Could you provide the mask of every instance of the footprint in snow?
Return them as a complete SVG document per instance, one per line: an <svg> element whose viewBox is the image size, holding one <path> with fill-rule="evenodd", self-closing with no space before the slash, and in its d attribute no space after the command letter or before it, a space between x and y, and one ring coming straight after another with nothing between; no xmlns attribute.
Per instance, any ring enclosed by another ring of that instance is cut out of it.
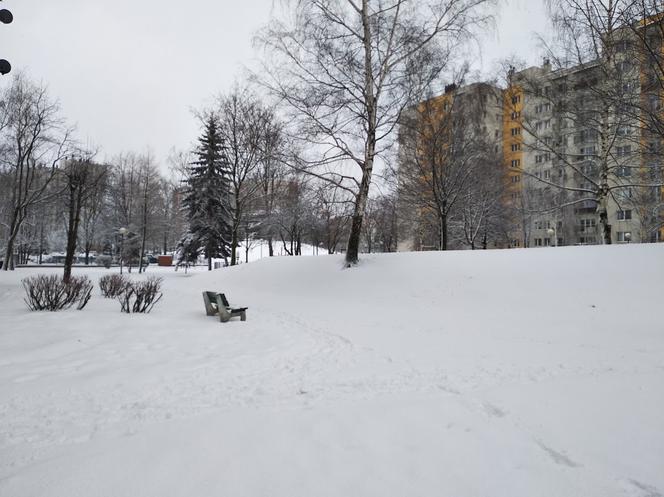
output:
<svg viewBox="0 0 664 497"><path fill-rule="evenodd" d="M629 479L625 481L627 481L634 489L639 491L638 497L664 497L664 495L658 489L654 487L638 481L633 479Z"/></svg>
<svg viewBox="0 0 664 497"><path fill-rule="evenodd" d="M547 446L539 440L536 440L537 445L557 464L565 466L572 468L576 468L581 466L581 465L572 460L566 455L555 450Z"/></svg>

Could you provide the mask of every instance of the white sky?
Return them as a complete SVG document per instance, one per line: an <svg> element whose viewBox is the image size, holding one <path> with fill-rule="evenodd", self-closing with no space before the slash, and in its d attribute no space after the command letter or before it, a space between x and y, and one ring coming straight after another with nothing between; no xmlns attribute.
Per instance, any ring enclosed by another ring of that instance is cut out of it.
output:
<svg viewBox="0 0 664 497"><path fill-rule="evenodd" d="M59 99L65 116L77 125L79 139L102 148L102 157L130 150L139 152L151 150L164 165L170 147L188 148L198 135L197 124L191 114L191 108L200 108L215 94L227 90L256 55L251 44L252 34L267 21L275 4L273 0L4 0L0 6L13 11L14 24L0 26L0 58L8 59L14 68L11 75L1 78L0 85L6 85L17 71L25 70L31 77L46 82L52 96ZM483 35L481 52L477 58L478 67L488 73L498 60L513 55L534 64L540 63L539 52L532 33L548 29L542 0L501 0L496 31Z"/></svg>

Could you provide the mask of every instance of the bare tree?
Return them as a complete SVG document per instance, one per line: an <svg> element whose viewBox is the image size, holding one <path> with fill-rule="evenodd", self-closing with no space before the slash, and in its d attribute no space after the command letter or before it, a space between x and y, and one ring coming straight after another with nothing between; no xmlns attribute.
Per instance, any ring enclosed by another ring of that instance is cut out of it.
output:
<svg viewBox="0 0 664 497"><path fill-rule="evenodd" d="M139 265L139 272L144 272L146 267L145 263L146 245L151 227L158 207L160 188L160 178L151 154L149 152L141 158L139 169L140 195L140 225L141 241Z"/></svg>
<svg viewBox="0 0 664 497"><path fill-rule="evenodd" d="M273 241L276 235L275 209L286 178L286 164L288 160L288 149L282 124L273 113L266 111L262 121L261 156L254 178L259 187L259 203L261 212L260 227L261 236L268 241L268 249L270 257L274 256L274 245Z"/></svg>
<svg viewBox="0 0 664 497"><path fill-rule="evenodd" d="M426 242L427 248L448 249L450 238L449 232L451 216L468 196L469 186L485 173L484 166L498 161L495 138L491 134L494 130L487 129L484 117L494 110L498 92L493 86L481 84L470 87L463 93L458 93L455 85L451 85L444 95L424 101L403 117L400 132L400 151L398 177L401 206L408 206L416 218L413 223L421 231L437 233L437 239Z"/></svg>
<svg viewBox="0 0 664 497"><path fill-rule="evenodd" d="M62 179L64 183L64 194L67 211L67 237L63 279L66 283L70 281L78 240L79 227L81 220L81 213L85 204L87 204L96 192L100 184L106 176L106 170L92 162L92 155L87 157L75 158L68 160L61 172Z"/></svg>
<svg viewBox="0 0 664 497"><path fill-rule="evenodd" d="M58 163L67 155L70 142L71 129L67 128L60 114L60 106L49 98L46 88L31 81L23 74L18 74L1 97L4 104L4 112L0 122L0 136L2 152L0 166L9 175L11 186L7 225L7 234L3 270L14 270L14 245L23 223L28 216L30 209L46 199L48 186L56 175Z"/></svg>
<svg viewBox="0 0 664 497"><path fill-rule="evenodd" d="M275 21L259 36L271 55L265 83L279 99L288 105L301 136L320 157L310 157L297 167L343 188L354 195L354 207L346 257L347 266L357 263L363 221L376 159L391 146L393 132L403 108L416 101L444 69L454 48L466 38L471 29L487 19L484 0L300 0L294 3L296 15L292 24Z"/></svg>
<svg viewBox="0 0 664 497"><path fill-rule="evenodd" d="M338 188L334 185L329 183L323 182L317 186L314 192L314 203L316 211L316 216L321 224L323 242L328 251L328 254L334 254L337 250L339 244L346 234L349 224L351 214L352 202L352 196L346 191Z"/></svg>
<svg viewBox="0 0 664 497"><path fill-rule="evenodd" d="M275 215L279 235L284 252L290 256L297 256L301 255L302 242L307 229L312 224L311 213L312 209L308 196L308 180L300 173L295 173L290 175L284 183L280 193Z"/></svg>
<svg viewBox="0 0 664 497"><path fill-rule="evenodd" d="M547 3L557 34L554 44L547 45L548 61L538 74L531 71L511 72L509 94L513 105L512 113L515 124L531 138L528 147L545 160L553 163L557 171L550 177L535 177L537 181L567 193L559 197L558 209L574 206L580 213L593 212L601 229L601 240L607 244L612 243L612 225L608 207L613 202L621 212L632 199L636 189L662 187L662 180L642 182L636 173L641 167L651 167L642 161L644 150L641 141L641 125L636 117L642 96L639 67L626 48L634 40L625 22L624 12L634 4L634 0L551 0ZM522 106L521 94L531 97L542 105L529 110Z"/></svg>
<svg viewBox="0 0 664 497"><path fill-rule="evenodd" d="M229 162L231 190L234 202L232 216L231 265L235 265L237 261L237 250L240 240L240 232L242 228L249 226L245 219L248 214L250 205L257 197L262 183L256 180L256 173L263 159L265 133L267 124L273 115L264 109L258 98L247 90L241 90L237 87L227 95L220 97L217 114L219 118L220 133L223 138L226 149L226 156Z"/></svg>
<svg viewBox="0 0 664 497"><path fill-rule="evenodd" d="M90 253L96 246L101 229L100 224L103 218L104 211L108 209L108 204L107 202L109 181L110 167L104 164L93 164L97 170L94 174L98 176L96 181L92 181L91 190L84 201L82 207L80 223L83 237L83 249L85 256L85 264L88 265L90 261Z"/></svg>
<svg viewBox="0 0 664 497"><path fill-rule="evenodd" d="M504 173L502 169L502 162L499 156L495 155L484 158L484 162L474 169L477 171L473 181L468 184L463 193L463 197L460 203L460 223L463 236L463 242L474 251L480 243L483 249L488 248L489 240L494 240L494 245L498 245L497 240L501 238L504 232L503 225L505 218L505 211L503 203L505 191Z"/></svg>

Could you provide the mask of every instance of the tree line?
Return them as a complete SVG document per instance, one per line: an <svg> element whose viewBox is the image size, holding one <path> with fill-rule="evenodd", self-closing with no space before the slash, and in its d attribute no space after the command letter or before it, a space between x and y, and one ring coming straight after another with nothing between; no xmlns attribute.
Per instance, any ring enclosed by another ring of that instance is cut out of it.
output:
<svg viewBox="0 0 664 497"><path fill-rule="evenodd" d="M645 20L659 14L657 2L650 0L595 1L553 0L547 3L557 37L543 48L557 70L592 66L591 77L561 87L564 93L581 85L598 110L577 106L571 96L564 110L569 121L577 120L600 138L598 149L589 152L598 174L588 172L570 149L565 151L524 116L518 116L524 132L533 136L535 145L589 180L580 188L550 177L527 177L524 182L547 187L545 200L540 189L530 199L525 192L517 202L505 203L511 185L505 183L503 152L483 127L483 116L505 110L502 98L480 84L464 104L464 111L439 113L443 79L464 83L467 70L463 55L468 42L493 21L490 0L307 0L291 3L255 36L264 61L260 69L196 114L202 135L192 149L172 152L167 164L157 164L152 153L127 152L101 162L97 153L78 144L58 105L43 87L20 74L2 94L3 110L0 120L0 234L4 247L4 270L51 250L65 250L68 267L77 251L117 256L120 245L128 261L142 268L145 253L178 253L182 264L200 257L226 259L230 265L246 260L253 244L265 239L270 256L278 249L289 255L300 255L304 244L346 254L346 265L355 265L361 251L394 251L404 228L416 226L406 213L417 206L422 248L443 250L452 247L488 248L507 236L515 219L521 219L525 238L533 214L592 198L605 240L611 240L605 202L634 186L634 192L621 201L636 204L641 191L649 198L643 209L651 231L661 227L662 79L662 22L641 29ZM627 182L616 137L632 136L640 144L647 132L648 168L636 170ZM629 86L634 79L618 50L639 61L646 57L649 68L645 93ZM519 86L536 94L540 89L523 78ZM552 106L565 100L551 92ZM634 42L622 43L627 30Z"/></svg>

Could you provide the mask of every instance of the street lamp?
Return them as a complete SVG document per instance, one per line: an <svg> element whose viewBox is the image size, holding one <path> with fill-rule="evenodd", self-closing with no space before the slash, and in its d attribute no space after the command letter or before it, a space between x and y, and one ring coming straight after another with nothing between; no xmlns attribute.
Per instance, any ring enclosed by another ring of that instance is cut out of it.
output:
<svg viewBox="0 0 664 497"><path fill-rule="evenodd" d="M547 233L550 237L553 236L554 240L554 247L557 247L557 231L555 223L552 225L554 226L547 229Z"/></svg>
<svg viewBox="0 0 664 497"><path fill-rule="evenodd" d="M626 232L624 236L625 241L629 244L631 242L631 238L632 238L631 232Z"/></svg>
<svg viewBox="0 0 664 497"><path fill-rule="evenodd" d="M127 232L127 228L122 227L117 230L120 235L120 274L124 273L123 272L123 249L124 237Z"/></svg>

